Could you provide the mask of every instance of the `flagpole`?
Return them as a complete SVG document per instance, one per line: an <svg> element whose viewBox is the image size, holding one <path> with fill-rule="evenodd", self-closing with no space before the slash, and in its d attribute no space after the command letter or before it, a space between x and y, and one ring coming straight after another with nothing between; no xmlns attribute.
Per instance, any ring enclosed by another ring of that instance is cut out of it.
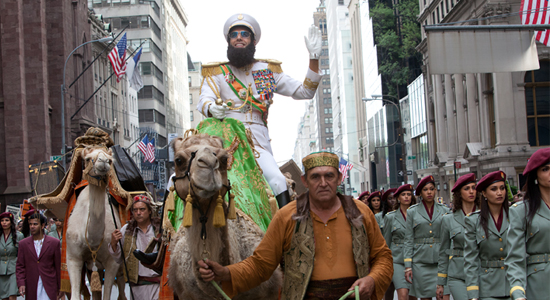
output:
<svg viewBox="0 0 550 300"><path fill-rule="evenodd" d="M68 87L69 88L71 88L82 75L91 67L96 60L100 58L103 53L113 44L120 35L121 34L130 26L128 24L117 36L113 38L113 39L103 50L99 55L95 57L93 61L86 67Z"/></svg>
<svg viewBox="0 0 550 300"><path fill-rule="evenodd" d="M93 97L110 79L115 73L116 72L112 72L111 74L90 96L76 111L71 117L71 120L75 117L78 112L90 101ZM137 51L141 46L144 43L150 39L145 39L137 48L137 49L132 52L125 60L125 62L129 60Z"/></svg>

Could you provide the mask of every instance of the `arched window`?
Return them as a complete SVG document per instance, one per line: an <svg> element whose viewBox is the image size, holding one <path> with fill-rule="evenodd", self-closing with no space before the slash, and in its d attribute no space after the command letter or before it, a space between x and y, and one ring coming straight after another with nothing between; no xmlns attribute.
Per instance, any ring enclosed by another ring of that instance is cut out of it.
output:
<svg viewBox="0 0 550 300"><path fill-rule="evenodd" d="M540 62L540 70L528 71L525 76L525 94L527 113L527 119L529 142L530 146L545 146L550 145L550 61L544 60Z"/></svg>

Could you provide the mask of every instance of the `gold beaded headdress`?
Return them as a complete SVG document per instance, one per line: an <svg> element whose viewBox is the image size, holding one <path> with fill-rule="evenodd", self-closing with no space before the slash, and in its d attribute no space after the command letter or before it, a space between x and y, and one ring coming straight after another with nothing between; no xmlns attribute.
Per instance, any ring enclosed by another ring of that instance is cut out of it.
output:
<svg viewBox="0 0 550 300"><path fill-rule="evenodd" d="M333 153L327 152L315 152L307 156L302 159L302 163L304 167L304 171L306 172L311 169L316 167L323 166L329 166L339 169L339 159L337 155Z"/></svg>

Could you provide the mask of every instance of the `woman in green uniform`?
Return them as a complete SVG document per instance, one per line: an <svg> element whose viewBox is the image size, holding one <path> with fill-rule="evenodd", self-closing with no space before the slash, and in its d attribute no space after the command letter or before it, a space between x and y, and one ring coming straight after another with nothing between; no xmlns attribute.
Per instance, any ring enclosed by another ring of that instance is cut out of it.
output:
<svg viewBox="0 0 550 300"><path fill-rule="evenodd" d="M505 264L508 268L506 273L511 286L510 293L513 300L525 299L550 299L550 293L550 161L550 147L536 151L530 158L524 171L523 175L527 177L527 181L524 187L525 192L524 201L513 205L510 211L510 221L507 244L509 249Z"/></svg>
<svg viewBox="0 0 550 300"><path fill-rule="evenodd" d="M395 210L386 214L384 217L384 221L385 225L383 229L383 234L387 244L392 252L393 258L393 263L394 271L392 281L393 285L397 291L398 297L399 300L404 300L417 299L414 297L408 294L412 284L406 281L404 275L405 269L403 253L404 241L406 233L406 224L408 208L412 205L416 203L415 197L412 193L413 189L412 185L407 184L398 188L395 192L394 197L398 199L396 205ZM391 298L385 298L386 300L393 299L393 290L392 292ZM386 292L386 297L388 296Z"/></svg>
<svg viewBox="0 0 550 300"><path fill-rule="evenodd" d="M367 200L367 204L375 216L381 211L381 192L379 191L375 191L368 196ZM376 219L379 225L382 222L377 218Z"/></svg>
<svg viewBox="0 0 550 300"><path fill-rule="evenodd" d="M393 204L396 202L392 201L392 205L391 206L388 200L391 200L394 198L394 194L397 189L395 188L391 188L387 190L382 194L381 203L381 211L375 215L376 220L382 233L384 232L385 221L384 220L386 214L394 210ZM384 296L384 300L393 300L395 289L393 282L391 282ZM390 246L390 244L387 245Z"/></svg>
<svg viewBox="0 0 550 300"><path fill-rule="evenodd" d="M447 207L434 201L436 194L436 190L433 176L430 175L422 179L419 183L416 189L416 195L420 195L422 199L420 203L410 207L408 211L406 226L406 232L404 253L405 273L406 280L412 283L412 289L411 294L419 298L431 300L433 296L436 297L437 273L440 242L440 227L443 215L449 211Z"/></svg>
<svg viewBox="0 0 550 300"><path fill-rule="evenodd" d="M451 191L453 194L453 208L452 213L448 213L444 215L441 225L441 245L439 250L437 291L436 292L438 300L443 298L444 291L444 287L447 283L454 300L468 300L464 272L464 236L465 216L479 208L479 201L475 187L476 185L476 178L474 173L470 173L460 177L456 182Z"/></svg>
<svg viewBox="0 0 550 300"><path fill-rule="evenodd" d="M23 239L23 235L16 231L14 219L12 212L5 212L0 215L0 223L3 231L0 234L0 299L8 300L16 300L18 293L18 287L16 281L16 263L18 251L18 245L20 240Z"/></svg>
<svg viewBox="0 0 550 300"><path fill-rule="evenodd" d="M465 249L464 254L466 286L468 299L510 299L509 294L510 289L506 275L504 260L507 254L508 208L507 191L505 185L506 175L501 171L495 171L484 176L477 184L476 190L482 193L480 203L480 210L470 214L465 220Z"/></svg>
<svg viewBox="0 0 550 300"><path fill-rule="evenodd" d="M367 191L365 191L359 195L358 200L359 200L368 205L367 199L370 193Z"/></svg>

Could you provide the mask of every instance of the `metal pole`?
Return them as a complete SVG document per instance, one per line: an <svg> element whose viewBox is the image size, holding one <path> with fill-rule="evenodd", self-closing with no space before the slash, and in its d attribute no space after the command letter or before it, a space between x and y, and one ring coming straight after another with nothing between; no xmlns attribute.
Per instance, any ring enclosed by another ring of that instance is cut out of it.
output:
<svg viewBox="0 0 550 300"><path fill-rule="evenodd" d="M75 48L68 56L65 62L63 70L63 82L61 86L61 116L62 138L62 144L61 155L65 154L65 103L64 98L66 82L66 66L68 61L75 51L85 45L89 44L93 42L103 42L110 41L114 38L110 37L89 41L82 44ZM66 160L67 159L63 158L62 163L64 170L66 166Z"/></svg>

